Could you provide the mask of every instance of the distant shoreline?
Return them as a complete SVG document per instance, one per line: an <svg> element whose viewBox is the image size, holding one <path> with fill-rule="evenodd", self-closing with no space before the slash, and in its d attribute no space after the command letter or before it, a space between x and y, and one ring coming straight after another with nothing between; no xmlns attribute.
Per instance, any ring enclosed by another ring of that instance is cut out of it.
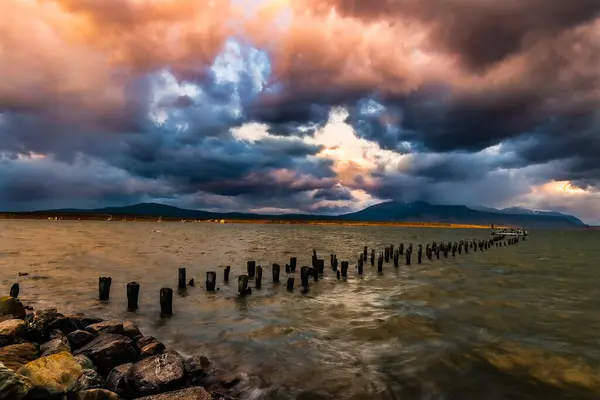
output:
<svg viewBox="0 0 600 400"><path fill-rule="evenodd" d="M225 219L223 223L228 224L275 224L298 225L344 226L388 226L422 228L441 228L464 229L490 229L490 225L434 222L400 222L386 221L382 222L368 221L351 221L335 220L323 221L313 220L242 219ZM67 221L95 221L118 222L158 222L158 217L138 216L119 216L113 215L110 221L111 215L93 214L95 215L57 214L15 213L0 213L0 220L43 220L54 221L55 219ZM167 217L162 217L160 222L210 223L219 224L221 220L186 220L181 218ZM496 227L503 227L499 225Z"/></svg>

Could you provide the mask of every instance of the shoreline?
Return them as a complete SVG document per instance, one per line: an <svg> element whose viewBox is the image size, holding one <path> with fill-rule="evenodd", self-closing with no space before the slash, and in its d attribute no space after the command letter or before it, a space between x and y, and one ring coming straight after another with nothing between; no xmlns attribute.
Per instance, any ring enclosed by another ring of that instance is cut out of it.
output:
<svg viewBox="0 0 600 400"><path fill-rule="evenodd" d="M0 298L0 389L0 398L16 400L61 399L98 400L139 399L150 400L190 399L213 400L235 400L232 396L233 389L241 382L241 378L214 367L206 355L194 355L187 357L167 348L153 336L145 336L132 321L109 321L80 313L74 314L62 314L54 308L35 310L23 305L16 297L5 296Z"/></svg>
<svg viewBox="0 0 600 400"><path fill-rule="evenodd" d="M34 220L54 222L57 221L93 221L118 222L162 222L220 224L266 224L289 225L307 225L330 226L382 226L416 228L438 228L461 229L490 229L490 225L458 223L432 222L406 221L354 221L332 220L328 221L316 220L303 220L237 219L215 220L187 220L179 218L172 218L162 217L160 221L155 217L133 216L113 216L113 220L109 220L110 215L88 215L84 216L59 214L53 215L46 214L42 215L17 215L9 213L1 213L0 220ZM498 228L507 228L510 226L497 225Z"/></svg>

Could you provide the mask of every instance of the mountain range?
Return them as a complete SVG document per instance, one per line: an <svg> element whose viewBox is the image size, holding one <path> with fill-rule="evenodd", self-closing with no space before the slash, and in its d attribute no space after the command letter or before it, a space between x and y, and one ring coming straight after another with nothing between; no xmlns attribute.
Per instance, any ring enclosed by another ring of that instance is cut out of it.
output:
<svg viewBox="0 0 600 400"><path fill-rule="evenodd" d="M121 207L111 207L96 209L65 209L47 210L24 213L9 213L16 216L53 215L79 215L83 216L100 215L111 215L117 217L155 217L204 220L213 219L312 221L346 221L369 222L432 222L461 224L500 225L510 225L528 228L559 228L564 229L575 228L587 228L586 224L574 216L550 211L538 211L517 207L502 209L474 206L470 207L463 205L436 205L425 202L409 202L389 201L374 205L356 212L334 216L328 215L293 214L270 215L246 213L218 213L199 210L184 209L167 205L155 203L142 203Z"/></svg>

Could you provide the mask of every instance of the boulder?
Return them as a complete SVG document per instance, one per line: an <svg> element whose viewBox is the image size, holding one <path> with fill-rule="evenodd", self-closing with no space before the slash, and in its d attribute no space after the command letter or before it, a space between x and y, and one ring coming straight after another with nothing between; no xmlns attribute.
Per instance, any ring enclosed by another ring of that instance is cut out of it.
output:
<svg viewBox="0 0 600 400"><path fill-rule="evenodd" d="M202 387L191 387L188 388L171 392L154 395L138 398L138 400L193 400L212 400L213 396Z"/></svg>
<svg viewBox="0 0 600 400"><path fill-rule="evenodd" d="M10 319L0 323L0 346L3 346L14 343L15 339L22 334L24 330L26 325L25 321L18 319Z"/></svg>
<svg viewBox="0 0 600 400"><path fill-rule="evenodd" d="M140 349L140 357L143 359L152 356L156 355L161 354L166 350L166 347L161 343L157 341L155 341L145 346Z"/></svg>
<svg viewBox="0 0 600 400"><path fill-rule="evenodd" d="M42 357L60 353L65 352L71 353L71 349L66 337L59 338L53 339L45 343L40 346L40 350L42 354Z"/></svg>
<svg viewBox="0 0 600 400"><path fill-rule="evenodd" d="M63 334L67 335L72 332L78 329L83 327L78 324L76 320L74 320L67 316L60 314L58 314L55 319L54 319L47 325L49 330L59 329Z"/></svg>
<svg viewBox="0 0 600 400"><path fill-rule="evenodd" d="M204 356L192 356L185 360L184 364L187 377L190 383L194 385L199 385L205 380L208 375L207 370L210 365L209 359Z"/></svg>
<svg viewBox="0 0 600 400"><path fill-rule="evenodd" d="M184 360L178 353L172 352L169 352L147 358L135 363L129 372L128 383L137 396L143 396L156 394L180 388L184 384L185 378L185 373Z"/></svg>
<svg viewBox="0 0 600 400"><path fill-rule="evenodd" d="M1 348L0 349L0 363L4 364L4 366L16 372L21 366L38 358L39 353L37 347L29 342L24 344L19 344L11 345Z"/></svg>
<svg viewBox="0 0 600 400"><path fill-rule="evenodd" d="M113 321L105 321L97 323L85 327L85 330L93 334L105 333L106 334L115 334L124 335L124 328L122 323Z"/></svg>
<svg viewBox="0 0 600 400"><path fill-rule="evenodd" d="M91 369L83 370L82 375L79 377L74 389L75 392L78 392L93 389L101 389L106 387L105 381L95 370Z"/></svg>
<svg viewBox="0 0 600 400"><path fill-rule="evenodd" d="M25 308L21 302L16 298L8 296L2 296L0 299L0 316L11 315L16 318L20 319L24 319L26 316L26 312Z"/></svg>
<svg viewBox="0 0 600 400"><path fill-rule="evenodd" d="M86 316L85 314L81 313L78 313L74 314L70 314L64 315L69 318L77 324L78 328L79 329L83 329L89 325L101 322L103 322L103 319L94 317Z"/></svg>
<svg viewBox="0 0 600 400"><path fill-rule="evenodd" d="M40 393L46 393L48 397L58 395L65 394L74 388L83 371L80 365L70 353L64 352L40 358L24 365L18 370L18 373L29 379L36 390Z"/></svg>
<svg viewBox="0 0 600 400"><path fill-rule="evenodd" d="M127 363L116 367L111 371L106 380L106 388L116 393L125 398L131 397L131 391L128 379L133 363Z"/></svg>
<svg viewBox="0 0 600 400"><path fill-rule="evenodd" d="M76 350L93 340L97 336L84 330L76 330L70 333L69 333L67 337L70 344L73 350Z"/></svg>
<svg viewBox="0 0 600 400"><path fill-rule="evenodd" d="M141 332L134 322L130 321L124 321L122 325L123 327L123 334L128 337L135 340L136 339L142 337L142 333Z"/></svg>
<svg viewBox="0 0 600 400"><path fill-rule="evenodd" d="M52 329L49 334L49 338L50 340L57 339L61 339L67 341L67 337L61 330L57 329Z"/></svg>
<svg viewBox="0 0 600 400"><path fill-rule="evenodd" d="M102 376L107 376L112 369L117 366L123 364L137 361L138 357L137 349L133 346L133 341L125 336L113 334L104 334L97 337L87 344L76 351L76 355L82 354L90 358Z"/></svg>
<svg viewBox="0 0 600 400"><path fill-rule="evenodd" d="M11 369L6 367L3 363L0 362L0 400L21 400L28 394L32 387L31 382L26 378L18 374Z"/></svg>
<svg viewBox="0 0 600 400"><path fill-rule="evenodd" d="M152 336L144 336L136 340L135 344L137 348L141 350L141 348L142 348L149 344L154 342L158 342L158 340Z"/></svg>
<svg viewBox="0 0 600 400"><path fill-rule="evenodd" d="M53 329L50 327L51 323L57 319L60 315L57 310L52 308L50 309L36 310L34 313L29 315L25 318L26 324L25 330L22 336L29 341L39 343L43 343L48 341L50 333Z"/></svg>
<svg viewBox="0 0 600 400"><path fill-rule="evenodd" d="M75 358L75 359L82 367L82 369L92 369L96 370L96 368L92 361L86 356L84 355L77 355L73 357Z"/></svg>
<svg viewBox="0 0 600 400"><path fill-rule="evenodd" d="M82 391L77 394L77 400L120 400L120 396L115 393L104 389L92 389L90 390Z"/></svg>

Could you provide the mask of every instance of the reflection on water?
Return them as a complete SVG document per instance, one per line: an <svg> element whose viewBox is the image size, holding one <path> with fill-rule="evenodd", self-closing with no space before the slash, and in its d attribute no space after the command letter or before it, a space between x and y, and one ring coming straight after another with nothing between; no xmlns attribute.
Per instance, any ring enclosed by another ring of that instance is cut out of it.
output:
<svg viewBox="0 0 600 400"><path fill-rule="evenodd" d="M55 306L64 311L83 311L108 318L134 319L145 333L153 335L183 354L207 354L221 367L244 375L241 397L258 399L327 398L372 399L600 399L600 299L597 289L600 232L533 232L526 242L512 247L476 252L397 269L386 263L382 277L370 265L359 278L353 267L364 244L381 249L388 244L413 243L486 236L487 230L408 229L389 227L338 227L270 225L223 225L163 223L158 233L154 223L38 221L0 221L0 282L6 293L13 282L20 282L22 299L37 308ZM350 260L349 280L338 281L330 270L305 294L300 294L298 273L295 293L285 291L285 274L282 267L282 284L271 284L271 266L275 261L283 266L291 256L298 256L298 266L309 265L313 247L329 263L329 253L336 252L339 260ZM177 268L183 266L196 285L175 296L173 317L159 319L158 295L160 287L177 287ZM245 298L237 297L237 278L251 258L264 268L262 289ZM141 283L140 311L127 314L125 284L130 281ZM98 276L112 276L113 282L110 302L101 304L96 300ZM203 284L208 270L218 271L217 292L206 293ZM222 265L232 265L231 283L223 283ZM29 276L18 277L18 272L28 272Z"/></svg>

